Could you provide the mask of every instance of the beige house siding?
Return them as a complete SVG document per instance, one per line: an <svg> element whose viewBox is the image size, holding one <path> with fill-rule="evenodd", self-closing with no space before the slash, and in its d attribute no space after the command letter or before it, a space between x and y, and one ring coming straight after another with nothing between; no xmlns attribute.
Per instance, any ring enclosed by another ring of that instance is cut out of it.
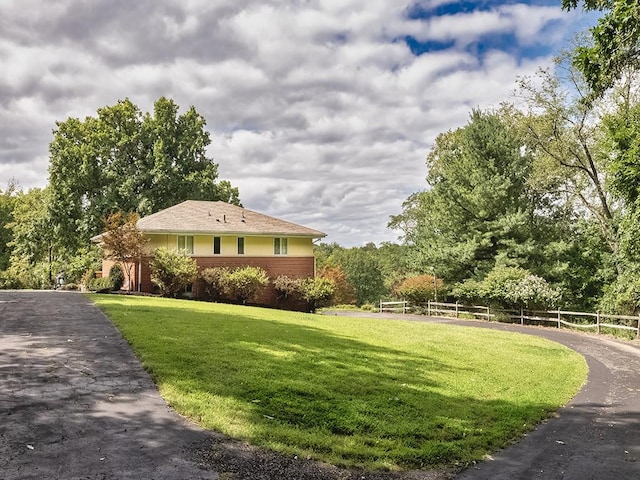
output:
<svg viewBox="0 0 640 480"><path fill-rule="evenodd" d="M186 233L184 235L194 237L194 257L219 256L214 254L214 236L219 236L221 240L221 251L220 256L238 256L237 249L237 240L240 236L245 239L245 256L267 257L274 256L274 237L242 235L203 235L197 234L193 235ZM288 250L287 255L277 255L290 257L303 256L313 256L313 239L282 236L277 238L287 238ZM156 249L162 247L170 249L178 249L178 234L150 234L148 248L150 254Z"/></svg>

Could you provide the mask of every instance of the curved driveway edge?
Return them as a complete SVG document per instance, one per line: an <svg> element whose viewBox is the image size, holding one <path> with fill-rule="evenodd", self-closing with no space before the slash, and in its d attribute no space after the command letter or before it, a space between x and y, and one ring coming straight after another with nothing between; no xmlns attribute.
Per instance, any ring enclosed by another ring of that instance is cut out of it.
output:
<svg viewBox="0 0 640 480"><path fill-rule="evenodd" d="M145 372L116 328L84 295L71 292L36 291L0 291L0 479L218 479L217 473L203 469L190 452L192 444L204 442L212 436L174 414L160 397L149 375Z"/></svg>
<svg viewBox="0 0 640 480"><path fill-rule="evenodd" d="M355 312L326 312L330 314L400 319L488 328L540 336L567 346L584 356L589 368L587 384L556 416L540 425L517 443L455 476L456 480L528 480L532 479L585 480L623 480L640 478L640 343L616 341L605 337L543 327L534 327L478 321L412 315L370 314Z"/></svg>

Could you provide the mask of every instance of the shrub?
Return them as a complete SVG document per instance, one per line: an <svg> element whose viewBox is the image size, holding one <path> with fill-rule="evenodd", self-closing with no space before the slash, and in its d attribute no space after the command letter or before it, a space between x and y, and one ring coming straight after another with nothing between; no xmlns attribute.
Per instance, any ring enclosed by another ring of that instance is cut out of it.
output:
<svg viewBox="0 0 640 480"><path fill-rule="evenodd" d="M181 253L162 247L155 250L153 257L150 263L151 277L152 282L159 288L160 293L164 296L176 296L190 284L196 280L198 273L197 266L195 260Z"/></svg>
<svg viewBox="0 0 640 480"><path fill-rule="evenodd" d="M277 277L274 282L274 286L277 296L279 300L291 299L296 300L300 300L302 297L302 290L301 283L299 279L294 279L287 276L283 275Z"/></svg>
<svg viewBox="0 0 640 480"><path fill-rule="evenodd" d="M124 273L120 265L116 264L112 266L112 267L109 273L109 278L111 279L113 290L117 291L121 289L124 283Z"/></svg>
<svg viewBox="0 0 640 480"><path fill-rule="evenodd" d="M332 300L333 304L355 304L356 298L356 294L355 289L348 280L346 275L341 267L334 267L324 266L318 273L318 277L328 279L332 281L334 285L334 292Z"/></svg>
<svg viewBox="0 0 640 480"><path fill-rule="evenodd" d="M395 290L396 295L415 304L427 303L427 301L435 299L436 288L441 292L443 292L443 284L442 280L431 275L420 275L406 278Z"/></svg>
<svg viewBox="0 0 640 480"><path fill-rule="evenodd" d="M88 290L93 292L100 293L110 293L113 289L113 285L111 277L102 277L100 278L94 278L90 279L87 285Z"/></svg>
<svg viewBox="0 0 640 480"><path fill-rule="evenodd" d="M213 267L204 269L201 271L200 276L204 284L204 290L209 297L215 300L219 300L225 296L225 293L228 289L228 277L231 272L230 268L222 267Z"/></svg>
<svg viewBox="0 0 640 480"><path fill-rule="evenodd" d="M314 312L319 308L330 305L335 291L335 285L332 280L320 277L314 278L305 278L300 281L302 296L307 303L309 311Z"/></svg>
<svg viewBox="0 0 640 480"><path fill-rule="evenodd" d="M553 288L542 278L532 274L527 270L517 267L510 267L498 266L488 273L482 281L478 281L470 279L456 286L453 293L459 298L469 300L489 302L504 307L522 306L527 308L548 307L557 303L560 297L559 292Z"/></svg>
<svg viewBox="0 0 640 480"><path fill-rule="evenodd" d="M3 284L3 288L14 289L35 289L50 288L48 277L48 272L49 266L45 263L30 264L26 259L20 258L12 258L9 268L4 272L0 280Z"/></svg>
<svg viewBox="0 0 640 480"><path fill-rule="evenodd" d="M318 308L331 305L335 291L335 285L333 281L329 279L320 277L310 278L294 279L287 276L278 276L273 283L279 300L283 301L287 300L292 304L297 304L295 308L304 308L308 311L314 311Z"/></svg>
<svg viewBox="0 0 640 480"><path fill-rule="evenodd" d="M226 276L225 283L225 294L239 302L245 303L254 300L260 290L268 285L269 279L265 270L259 267L246 266L234 269Z"/></svg>
<svg viewBox="0 0 640 480"><path fill-rule="evenodd" d="M97 270L101 269L102 259L102 255L100 249L96 245L92 245L85 248L81 248L77 254L58 260L60 264L56 270L63 270L65 274L65 281L69 283L82 283L83 274L90 269Z"/></svg>

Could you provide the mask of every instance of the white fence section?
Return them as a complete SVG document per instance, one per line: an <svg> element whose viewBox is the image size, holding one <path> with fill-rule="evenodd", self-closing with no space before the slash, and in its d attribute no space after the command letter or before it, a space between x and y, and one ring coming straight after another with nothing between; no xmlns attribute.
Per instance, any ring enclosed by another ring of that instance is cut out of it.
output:
<svg viewBox="0 0 640 480"><path fill-rule="evenodd" d="M404 314L408 312L410 307L408 306L408 302L404 301L390 302L386 302L380 301L380 313L387 312L396 313L400 313Z"/></svg>
<svg viewBox="0 0 640 480"><path fill-rule="evenodd" d="M624 330L634 332L640 339L640 316L611 315L607 314L556 310L538 311L522 309L518 310L493 309L488 306L464 305L457 302L453 303L433 302L429 301L425 304L417 305L429 316L438 316L458 318L462 315L469 316L476 319L491 320L506 320L523 324L533 324L552 325L559 328L563 326L585 330L592 330L600 334L603 328L608 328L616 330ZM406 302L384 302L380 301L380 312L405 313L417 309Z"/></svg>

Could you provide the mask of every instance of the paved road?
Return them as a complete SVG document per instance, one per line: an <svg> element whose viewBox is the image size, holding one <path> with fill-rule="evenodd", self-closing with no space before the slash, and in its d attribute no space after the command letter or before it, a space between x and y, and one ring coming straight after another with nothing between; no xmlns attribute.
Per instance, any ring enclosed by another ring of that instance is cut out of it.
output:
<svg viewBox="0 0 640 480"><path fill-rule="evenodd" d="M190 446L205 440L208 435L174 414L159 396L153 383L117 330L85 296L70 292L24 292L0 291L0 479L214 479L219 477L215 472L201 469L190 453Z"/></svg>
<svg viewBox="0 0 640 480"><path fill-rule="evenodd" d="M197 428L171 411L157 393L153 383L111 322L83 295L67 292L28 292L0 291L0 480L53 478L68 479L275 479L450 479L448 472L367 473L342 471L265 452ZM556 330L422 317L404 317L412 320L462 324L540 335L565 344L584 355L590 367L588 384L565 409L519 442L455 477L459 480L520 479L607 480L640 479L640 349L637 345Z"/></svg>

